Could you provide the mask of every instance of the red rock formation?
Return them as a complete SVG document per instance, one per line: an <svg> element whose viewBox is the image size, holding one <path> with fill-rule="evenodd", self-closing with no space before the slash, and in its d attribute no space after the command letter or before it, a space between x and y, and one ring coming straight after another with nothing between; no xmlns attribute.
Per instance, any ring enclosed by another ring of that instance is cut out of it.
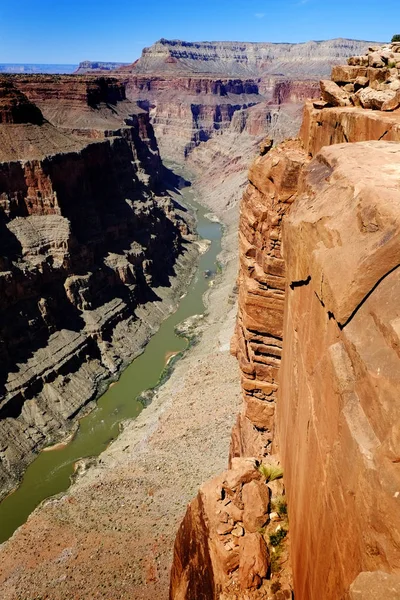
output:
<svg viewBox="0 0 400 600"><path fill-rule="evenodd" d="M295 196L302 167L308 160L300 143L291 141L283 144L262 157L257 158L249 173L249 184L242 201L239 233L240 245L239 310L236 334L233 343L233 351L237 357L241 368L244 399L243 412L239 415L237 427L233 432L231 456L262 456L269 452L273 436L275 407L278 387L278 379L282 350L283 319L285 286L285 268L281 253L281 222Z"/></svg>
<svg viewBox="0 0 400 600"><path fill-rule="evenodd" d="M349 59L349 67L333 69L334 81L321 83L323 100L306 104L300 139L288 141L270 151L267 143L249 171L249 184L242 201L240 223L239 311L236 332L232 345L242 370L243 408L232 434L231 467L240 456L261 458L272 450L280 455L284 469L290 519L291 552L296 600L397 598L400 567L400 502L399 439L400 405L397 395L399 374L399 310L400 144L400 111L394 101L388 114L375 92L391 99L400 82L400 67L389 64L400 45L385 49L374 47L368 55ZM367 96L357 95L357 85L375 99L374 110L365 109ZM247 526L257 522L258 509L254 505L246 518ZM215 536L215 528L209 524L208 538ZM246 586L252 587L251 577L246 578ZM248 590L246 598L258 597ZM224 597L237 598L231 591Z"/></svg>
<svg viewBox="0 0 400 600"><path fill-rule="evenodd" d="M397 393L400 373L397 322L399 318L398 228L400 224L398 174L400 166L400 145L383 142L365 142L348 145L337 145L322 149L303 174L298 197L284 225L283 244L288 283L285 312L284 353L280 378L281 384L276 420L279 447L284 466L289 505L295 589L299 600L319 597L321 590L327 600L345 597L352 582L361 571L400 570L400 527L399 494L400 486L398 425L400 421L400 406Z"/></svg>
<svg viewBox="0 0 400 600"><path fill-rule="evenodd" d="M190 505L178 532L175 545L170 587L170 598L176 600L208 600L214 598L244 600L251 593L251 597L258 600L267 597L274 589L273 573L271 581L271 556L276 550L271 544L269 536L282 528L283 522L280 518L282 526L270 520L271 495L277 490L276 481L268 483L259 470L254 459L235 458L232 462L232 468L201 487L197 497ZM281 598L290 598L289 586L291 582L286 580L284 584L289 595Z"/></svg>

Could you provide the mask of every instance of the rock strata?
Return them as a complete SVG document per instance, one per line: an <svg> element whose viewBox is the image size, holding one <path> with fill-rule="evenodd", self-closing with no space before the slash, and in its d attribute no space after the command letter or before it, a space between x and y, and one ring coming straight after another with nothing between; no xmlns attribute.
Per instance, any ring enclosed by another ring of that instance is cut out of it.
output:
<svg viewBox="0 0 400 600"><path fill-rule="evenodd" d="M14 485L37 449L59 432L65 432L84 405L96 396L100 381L112 375L139 350L149 333L149 328L159 320L157 305L167 294L188 234L188 226L161 185L161 163L153 131L146 113L124 99L124 88L116 80L70 79L76 86L65 86L65 77L6 78L0 82L0 226L2 232L0 246L0 360L0 490L2 495ZM71 135L70 126L78 113L85 122L88 134ZM135 311L143 306L144 323ZM104 129L109 111L111 129ZM103 128L97 117L97 110L102 112ZM43 107L45 118L33 98Z"/></svg>
<svg viewBox="0 0 400 600"><path fill-rule="evenodd" d="M400 113L397 103L399 71L395 63L398 45L372 46L367 53L350 58L347 66L333 68L332 80L321 82L322 100L306 103L300 137L273 148L266 141L249 172L249 185L242 200L239 232L240 240L239 309L232 350L239 360L244 405L232 433L230 465L234 473L238 459L269 460L268 455L277 451L282 462L290 520L291 557L295 598L302 600L350 598L368 599L396 597L400 567L398 442L399 404L396 392L398 385L398 252L400 145ZM256 585L263 586L259 556L264 555L264 565L274 557L253 538L250 547L257 548L251 561L245 558L233 574L249 587L244 598L257 598ZM257 535L255 528L261 521L260 507L262 495L255 480L242 488L242 500L252 496L251 510L241 505L245 535ZM218 535L210 516L208 540ZM223 598L236 598L236 590L228 590ZM274 590L277 598L284 598L286 592ZM270 524L276 519L275 510L270 510ZM177 540L176 555L183 552Z"/></svg>

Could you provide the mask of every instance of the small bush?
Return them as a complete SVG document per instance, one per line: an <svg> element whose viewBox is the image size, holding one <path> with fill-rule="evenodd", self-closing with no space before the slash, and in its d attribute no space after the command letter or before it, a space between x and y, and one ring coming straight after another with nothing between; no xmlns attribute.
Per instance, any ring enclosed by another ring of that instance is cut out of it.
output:
<svg viewBox="0 0 400 600"><path fill-rule="evenodd" d="M281 590L281 585L279 581L276 581L271 584L271 592L274 593L275 593Z"/></svg>
<svg viewBox="0 0 400 600"><path fill-rule="evenodd" d="M275 547L279 545L286 536L287 534L287 530L283 529L277 529L279 530L269 536L270 542L271 545Z"/></svg>
<svg viewBox="0 0 400 600"><path fill-rule="evenodd" d="M280 573L281 569L281 561L280 563L282 553L280 548L276 548L271 554L271 573L274 574Z"/></svg>
<svg viewBox="0 0 400 600"><path fill-rule="evenodd" d="M286 500L284 496L280 495L275 498L272 502L272 506L275 511L281 516L286 516L287 514L287 504Z"/></svg>
<svg viewBox="0 0 400 600"><path fill-rule="evenodd" d="M268 464L261 463L258 469L267 482L269 482L283 477L283 471L280 467L276 465Z"/></svg>
<svg viewBox="0 0 400 600"><path fill-rule="evenodd" d="M393 35L393 36L391 41L394 42L400 42L400 34L397 34Z"/></svg>
<svg viewBox="0 0 400 600"><path fill-rule="evenodd" d="M388 66L389 69L394 68L395 68L397 63L392 61L389 61Z"/></svg>

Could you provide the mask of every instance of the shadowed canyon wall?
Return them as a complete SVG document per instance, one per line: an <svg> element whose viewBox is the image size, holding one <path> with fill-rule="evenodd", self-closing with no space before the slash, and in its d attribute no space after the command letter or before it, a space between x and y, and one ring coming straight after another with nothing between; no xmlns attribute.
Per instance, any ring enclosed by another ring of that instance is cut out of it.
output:
<svg viewBox="0 0 400 600"><path fill-rule="evenodd" d="M162 165L148 114L126 100L123 86L115 80L33 76L4 78L0 83L0 297L0 487L3 494L15 483L36 450L60 430L65 432L84 405L96 396L100 382L114 373L139 350L160 318L159 301L170 298L163 310L167 313L172 297L172 280L182 267L179 262L189 231L183 216L161 184ZM72 123L81 125L72 136Z"/></svg>
<svg viewBox="0 0 400 600"><path fill-rule="evenodd" d="M207 522L207 542L214 573L214 592L203 597L233 599L290 597L293 588L297 600L397 598L400 578L400 503L399 438L400 406L397 395L399 372L399 318L400 130L400 44L386 47L372 47L367 54L349 59L349 67L333 69L333 79L321 81L322 98L306 105L300 137L275 147L263 146L249 173L249 183L241 204L239 235L240 259L238 320L232 348L240 363L244 405L232 433L230 470L202 487L182 526L186 534ZM286 578L284 560L280 561L281 572L274 570L267 534L273 520L273 496L284 488L262 493L263 486L271 487L259 463L274 464L281 460L290 519L290 541L293 582ZM192 571L181 532L177 538L171 580L171 598L195 599L176 585ZM249 480L254 480L262 487L248 492ZM229 538L239 529L240 545ZM246 546L252 544L252 561L248 562ZM357 73L358 65L366 65L364 74ZM259 517L257 530L252 529L255 517Z"/></svg>

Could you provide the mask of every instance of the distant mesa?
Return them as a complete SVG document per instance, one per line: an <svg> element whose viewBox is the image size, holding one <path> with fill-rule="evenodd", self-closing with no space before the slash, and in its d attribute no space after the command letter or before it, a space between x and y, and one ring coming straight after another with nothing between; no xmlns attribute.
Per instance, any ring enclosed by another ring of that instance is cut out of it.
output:
<svg viewBox="0 0 400 600"><path fill-rule="evenodd" d="M130 63L114 62L108 62L90 61L86 60L81 62L78 67L74 72L77 74L97 73L107 71L112 71L125 66Z"/></svg>
<svg viewBox="0 0 400 600"><path fill-rule="evenodd" d="M72 74L77 68L77 64L30 64L20 63L22 64L14 63L0 63L0 73L9 74Z"/></svg>
<svg viewBox="0 0 400 600"><path fill-rule="evenodd" d="M322 41L311 41L302 43L236 42L190 42L178 40L169 40L162 38L150 47L144 48L140 59L134 63L119 69L125 73L140 74L183 74L216 75L228 77L260 77L280 75L293 78L303 77L319 79L330 76L331 67L342 63L348 56L364 53L373 42L340 38Z"/></svg>

